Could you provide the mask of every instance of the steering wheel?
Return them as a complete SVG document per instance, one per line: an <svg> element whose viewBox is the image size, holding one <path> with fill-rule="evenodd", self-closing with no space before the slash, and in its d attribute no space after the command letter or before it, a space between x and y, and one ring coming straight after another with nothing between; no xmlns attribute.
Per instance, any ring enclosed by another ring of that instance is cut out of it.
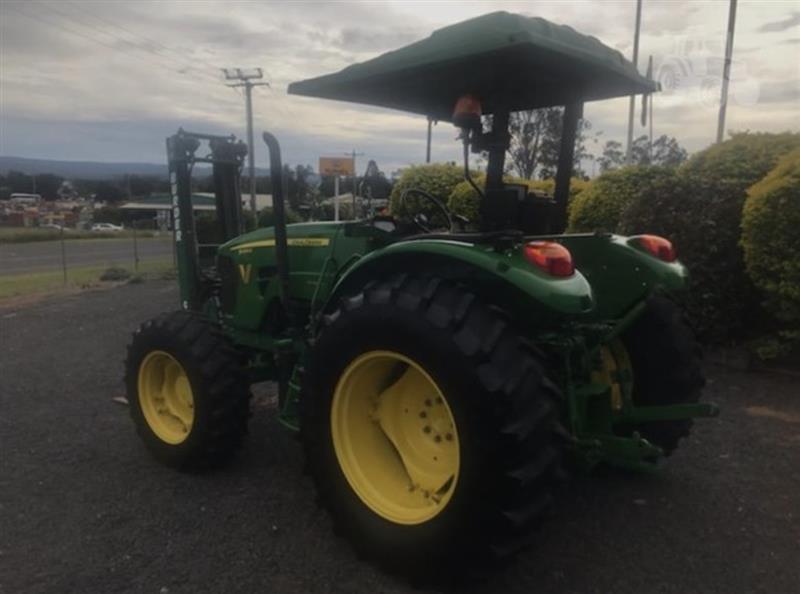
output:
<svg viewBox="0 0 800 594"><path fill-rule="evenodd" d="M447 227L448 231L452 230L453 226L452 216L449 210L441 200L427 192L417 188L411 188L406 190L401 195L400 202L402 209L406 211L407 199L410 195L416 195L433 204L440 213L443 214L447 222ZM428 217L422 213L418 213L413 216L412 220L416 226L426 233L430 233L434 230L429 224Z"/></svg>

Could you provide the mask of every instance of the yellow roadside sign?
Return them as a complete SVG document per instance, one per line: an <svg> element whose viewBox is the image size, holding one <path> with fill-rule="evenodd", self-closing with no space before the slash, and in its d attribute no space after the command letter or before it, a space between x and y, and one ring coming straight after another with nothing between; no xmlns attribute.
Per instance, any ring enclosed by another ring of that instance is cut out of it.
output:
<svg viewBox="0 0 800 594"><path fill-rule="evenodd" d="M354 160L351 158L327 157L320 157L319 162L319 171L320 175L333 175L352 176L354 172Z"/></svg>

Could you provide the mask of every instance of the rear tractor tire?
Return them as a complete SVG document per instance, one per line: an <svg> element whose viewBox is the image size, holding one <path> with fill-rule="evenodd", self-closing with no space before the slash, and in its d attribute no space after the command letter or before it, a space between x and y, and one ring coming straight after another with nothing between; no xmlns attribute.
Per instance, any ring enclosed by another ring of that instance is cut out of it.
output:
<svg viewBox="0 0 800 594"><path fill-rule="evenodd" d="M160 316L143 324L134 334L128 349L125 380L131 415L139 434L154 457L164 464L182 470L196 470L220 465L229 460L240 446L247 431L250 391L241 356L214 325L198 316L182 310Z"/></svg>
<svg viewBox="0 0 800 594"><path fill-rule="evenodd" d="M561 451L555 443L559 390L548 378L537 353L521 341L497 311L481 303L475 295L441 279L400 276L374 283L343 301L329 317L313 348L306 391L301 401L301 431L309 469L318 490L320 501L330 512L339 533L347 537L361 555L375 561L385 569L417 580L456 581L514 552L529 541L531 531L551 502L550 485L560 465Z"/></svg>
<svg viewBox="0 0 800 594"><path fill-rule="evenodd" d="M633 378L632 399L636 406L655 406L677 404L694 404L700 400L705 381L701 365L701 350L679 307L670 299L659 296L649 298L645 311L622 336ZM693 423L691 419L675 421L646 422L631 427L646 439L663 450L665 455L670 455L677 447L682 438L688 436Z"/></svg>

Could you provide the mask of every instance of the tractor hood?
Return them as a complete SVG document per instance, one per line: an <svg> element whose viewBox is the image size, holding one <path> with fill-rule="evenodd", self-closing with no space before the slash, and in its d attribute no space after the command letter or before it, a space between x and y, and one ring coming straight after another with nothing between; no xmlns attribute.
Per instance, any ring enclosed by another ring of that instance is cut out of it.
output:
<svg viewBox="0 0 800 594"><path fill-rule="evenodd" d="M517 111L658 91L656 83L640 75L633 64L620 53L593 37L580 34L570 27L551 23L543 19L504 12L494 12L434 31L428 38L362 63L354 64L336 73L289 84L288 93L293 94L354 102L418 113L443 121L450 121L455 103L461 95L472 94L481 100L484 115L500 110Z"/></svg>

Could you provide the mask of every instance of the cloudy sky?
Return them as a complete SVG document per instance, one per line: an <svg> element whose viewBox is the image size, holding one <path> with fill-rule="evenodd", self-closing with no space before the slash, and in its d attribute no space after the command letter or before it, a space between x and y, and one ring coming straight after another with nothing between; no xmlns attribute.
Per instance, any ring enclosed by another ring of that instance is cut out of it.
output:
<svg viewBox="0 0 800 594"><path fill-rule="evenodd" d="M213 1L160 2L14 1L1 0L0 5L0 155L75 160L163 162L164 138L178 128L244 135L243 96L223 84L220 66L262 67L271 86L254 93L256 130L271 129L282 141L286 162L316 164L319 155L337 155L356 148L388 171L424 159L426 120L398 112L286 95L287 83L334 71L429 35L435 28L499 9L542 17L592 35L631 57L635 1L419 2L235 2ZM655 97L655 134L671 134L692 152L710 144L715 136L718 92L706 59L723 53L728 0L644 0L640 56L654 55L658 64L681 64L696 74L678 79L675 90ZM800 0L739 0L728 130L797 130L800 126ZM606 139L624 140L627 99L588 103L584 112L599 135L598 148ZM458 159L454 128L440 123L434 134L434 160ZM257 150L258 165L265 165L265 150Z"/></svg>

